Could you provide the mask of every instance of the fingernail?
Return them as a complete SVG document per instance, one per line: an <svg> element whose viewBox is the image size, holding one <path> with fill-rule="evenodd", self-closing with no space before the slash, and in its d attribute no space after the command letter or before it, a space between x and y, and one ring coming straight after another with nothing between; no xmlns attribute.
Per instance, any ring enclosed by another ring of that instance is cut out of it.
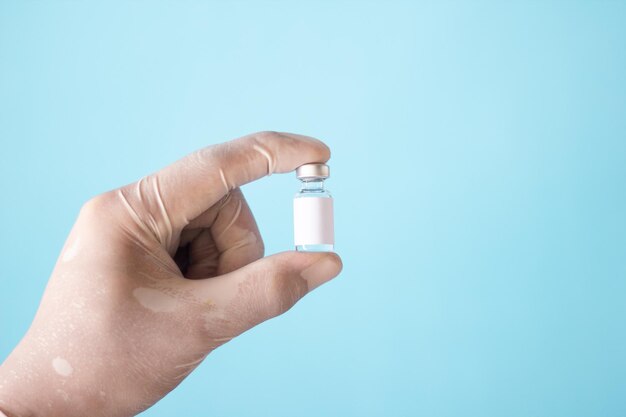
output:
<svg viewBox="0 0 626 417"><path fill-rule="evenodd" d="M322 258L306 268L301 273L302 278L307 281L309 292L338 275L342 268L341 262L337 256L323 256Z"/></svg>

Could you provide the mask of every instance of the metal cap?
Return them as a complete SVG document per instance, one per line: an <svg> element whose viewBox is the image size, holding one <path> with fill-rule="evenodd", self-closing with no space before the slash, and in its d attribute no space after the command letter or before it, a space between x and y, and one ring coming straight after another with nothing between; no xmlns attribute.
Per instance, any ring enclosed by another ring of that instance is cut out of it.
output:
<svg viewBox="0 0 626 417"><path fill-rule="evenodd" d="M316 178L325 179L330 176L330 171L329 166L323 163L311 163L300 166L296 170L296 177L301 180L306 179L312 179Z"/></svg>

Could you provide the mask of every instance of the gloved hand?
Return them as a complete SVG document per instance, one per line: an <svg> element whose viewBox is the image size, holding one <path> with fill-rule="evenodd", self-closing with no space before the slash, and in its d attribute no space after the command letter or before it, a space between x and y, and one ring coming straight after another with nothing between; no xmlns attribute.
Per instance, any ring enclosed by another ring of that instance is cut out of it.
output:
<svg viewBox="0 0 626 417"><path fill-rule="evenodd" d="M283 313L308 292L337 275L342 267L340 258L334 253L302 253L290 251L263 258L264 248L256 223L238 186L272 173L290 171L307 162L325 162L330 156L329 149L317 139L289 133L262 132L197 151L169 166L134 183L95 197L83 206L56 265L31 328L0 369L0 409L9 416L131 416L151 406L180 383L212 350L263 321Z"/></svg>

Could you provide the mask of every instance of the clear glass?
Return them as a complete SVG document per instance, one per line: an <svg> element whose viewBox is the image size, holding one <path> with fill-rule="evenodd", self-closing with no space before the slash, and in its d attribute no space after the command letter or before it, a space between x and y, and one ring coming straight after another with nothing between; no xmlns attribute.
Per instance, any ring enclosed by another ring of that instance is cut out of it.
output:
<svg viewBox="0 0 626 417"><path fill-rule="evenodd" d="M308 198L312 197L333 198L329 191L325 189L324 179L320 178L308 178L304 179L301 179L301 188L294 198ZM334 244L311 244L309 245L296 245L295 247L296 251L311 252L330 252L334 251Z"/></svg>

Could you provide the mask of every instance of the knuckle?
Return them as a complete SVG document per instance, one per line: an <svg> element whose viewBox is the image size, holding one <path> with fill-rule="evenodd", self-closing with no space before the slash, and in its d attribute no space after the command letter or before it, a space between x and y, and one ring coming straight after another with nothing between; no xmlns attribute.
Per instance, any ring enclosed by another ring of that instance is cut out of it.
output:
<svg viewBox="0 0 626 417"><path fill-rule="evenodd" d="M253 141L259 144L266 144L284 137L284 135L276 131L267 130L254 133L252 136Z"/></svg>
<svg viewBox="0 0 626 417"><path fill-rule="evenodd" d="M115 198L112 192L106 192L95 196L86 201L82 206L80 210L80 216L85 217L89 217L96 216L106 210L109 210L114 202Z"/></svg>
<svg viewBox="0 0 626 417"><path fill-rule="evenodd" d="M254 134L257 138L265 139L270 138L274 138L281 135L280 134L280 133L276 131L270 130L263 130L265 131L260 131Z"/></svg>

